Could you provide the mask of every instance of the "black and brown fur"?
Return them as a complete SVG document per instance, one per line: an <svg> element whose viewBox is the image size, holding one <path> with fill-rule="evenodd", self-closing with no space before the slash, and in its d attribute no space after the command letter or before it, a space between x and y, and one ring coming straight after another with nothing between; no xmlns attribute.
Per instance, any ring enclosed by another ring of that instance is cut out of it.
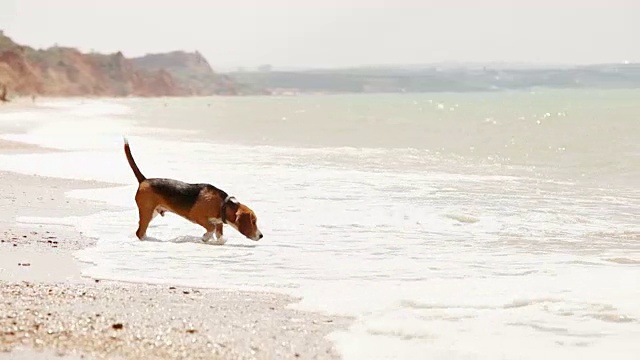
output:
<svg viewBox="0 0 640 360"><path fill-rule="evenodd" d="M133 159L127 139L125 138L124 149L126 157L131 168L139 183L135 198L139 213L139 226L135 235L141 240L145 237L149 222L158 214L164 215L164 211L170 211L184 218L205 228L206 232L203 236L203 241L208 241L215 234L217 241L222 242L223 227L224 223L231 225L247 238L256 241L264 237L257 226L257 218L255 214L250 208L231 197L224 191L206 183L192 184L172 179L158 178L146 178L141 172Z"/></svg>

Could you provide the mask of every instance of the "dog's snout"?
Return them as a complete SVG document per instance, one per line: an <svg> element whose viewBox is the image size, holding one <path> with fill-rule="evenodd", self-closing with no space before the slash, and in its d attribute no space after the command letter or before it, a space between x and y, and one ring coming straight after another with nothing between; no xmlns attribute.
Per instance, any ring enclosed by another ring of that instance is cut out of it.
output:
<svg viewBox="0 0 640 360"><path fill-rule="evenodd" d="M258 241L263 238L263 236L262 232L258 231L253 235L255 236L249 238L254 241Z"/></svg>

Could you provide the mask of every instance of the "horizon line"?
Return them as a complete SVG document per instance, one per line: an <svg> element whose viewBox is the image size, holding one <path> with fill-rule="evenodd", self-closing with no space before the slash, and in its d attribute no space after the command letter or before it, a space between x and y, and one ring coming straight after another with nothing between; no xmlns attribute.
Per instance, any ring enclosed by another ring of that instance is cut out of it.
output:
<svg viewBox="0 0 640 360"><path fill-rule="evenodd" d="M373 64L359 63L336 65L277 65L267 61L251 65L231 64L213 64L200 49L190 50L181 49L163 50L148 52L138 55L126 55L126 51L121 50L113 51L97 51L93 48L88 49L78 46L61 45L57 43L46 47L38 47L18 43L9 36L4 29L0 29L0 34L10 39L17 45L29 47L36 50L44 51L57 48L73 49L85 54L92 54L111 55L119 53L129 59L139 58L154 55L161 55L179 52L191 54L198 54L208 62L214 71L224 73L247 72L260 72L259 68L269 66L271 71L307 71L340 70L375 68L428 68L447 67L451 68L488 67L500 68L517 67L521 69L560 68L568 68L613 65L640 65L640 61L621 60L617 62L533 62L514 60L498 60L484 61L462 60L444 60L425 62L379 63Z"/></svg>

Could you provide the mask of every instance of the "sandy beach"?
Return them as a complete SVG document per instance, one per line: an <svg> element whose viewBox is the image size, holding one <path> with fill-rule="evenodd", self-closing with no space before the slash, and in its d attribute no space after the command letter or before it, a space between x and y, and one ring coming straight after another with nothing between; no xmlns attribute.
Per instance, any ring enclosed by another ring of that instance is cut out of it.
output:
<svg viewBox="0 0 640 360"><path fill-rule="evenodd" d="M292 310L287 306L297 299L278 294L123 283L82 277L72 252L93 245L94 241L70 227L16 223L16 216L37 216L50 217L89 214L106 209L103 204L65 198L64 191L111 186L105 183L77 181L0 172L0 339L0 359L49 359L63 355L68 358L173 359L334 359L340 357L325 336L332 331L348 326L348 319ZM0 153L27 153L55 151L0 139Z"/></svg>

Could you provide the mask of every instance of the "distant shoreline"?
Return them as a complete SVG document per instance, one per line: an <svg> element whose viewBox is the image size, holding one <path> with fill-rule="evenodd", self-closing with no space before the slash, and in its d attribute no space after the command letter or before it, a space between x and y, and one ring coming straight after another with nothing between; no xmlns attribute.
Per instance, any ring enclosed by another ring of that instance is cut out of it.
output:
<svg viewBox="0 0 640 360"><path fill-rule="evenodd" d="M516 90L547 89L633 89L640 88L640 64L602 64L600 65L587 65L529 68L487 67L464 66L384 67L368 67L287 71L241 71L224 73L230 78L239 83L265 89L273 94L292 93L427 93L450 92L490 92Z"/></svg>

